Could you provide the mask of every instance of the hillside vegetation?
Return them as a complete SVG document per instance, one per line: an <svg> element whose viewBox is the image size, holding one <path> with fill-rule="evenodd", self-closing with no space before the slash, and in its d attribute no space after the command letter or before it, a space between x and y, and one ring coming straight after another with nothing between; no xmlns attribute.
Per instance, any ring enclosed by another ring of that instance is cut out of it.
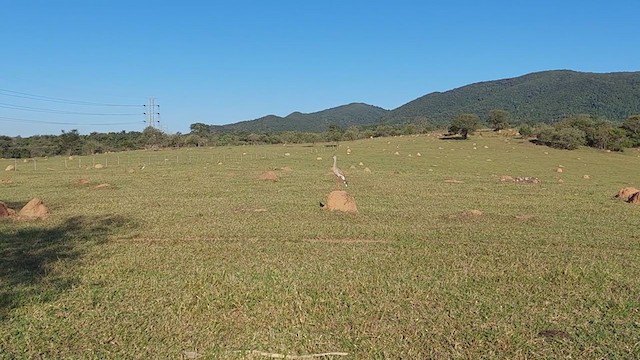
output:
<svg viewBox="0 0 640 360"><path fill-rule="evenodd" d="M485 120L492 109L502 109L508 111L515 122L541 122L554 123L568 116L578 114L588 114L595 117L613 120L622 120L634 114L640 113L640 72L595 74L563 70L533 73L514 78L476 83L444 92L435 92L416 99L391 111L382 117L381 121L389 123L412 121L417 118L426 117L435 124L447 124L459 113L475 113Z"/></svg>
<svg viewBox="0 0 640 360"><path fill-rule="evenodd" d="M212 131L234 131L257 132L275 132L292 131L315 132L327 131L330 125L336 125L340 127L345 128L356 125L376 123L388 110L378 107L362 103L354 103L312 113L307 113L295 112L283 118L275 115L269 115L258 119L219 126L212 126Z"/></svg>

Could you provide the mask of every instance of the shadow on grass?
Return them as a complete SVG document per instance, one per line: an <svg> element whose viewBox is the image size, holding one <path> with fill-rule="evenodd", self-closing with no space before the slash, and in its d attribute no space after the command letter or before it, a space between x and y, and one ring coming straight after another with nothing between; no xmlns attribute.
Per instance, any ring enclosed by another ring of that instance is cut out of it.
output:
<svg viewBox="0 0 640 360"><path fill-rule="evenodd" d="M18 229L0 228L0 320L6 317L11 310L31 302L45 302L53 300L61 293L74 285L77 281L77 274L73 270L74 266L90 247L106 242L111 234L130 223L122 216L92 217L79 216L70 218L57 227L36 226Z"/></svg>
<svg viewBox="0 0 640 360"><path fill-rule="evenodd" d="M464 138L463 136L459 135L445 135L438 138L440 140L468 140L468 138Z"/></svg>

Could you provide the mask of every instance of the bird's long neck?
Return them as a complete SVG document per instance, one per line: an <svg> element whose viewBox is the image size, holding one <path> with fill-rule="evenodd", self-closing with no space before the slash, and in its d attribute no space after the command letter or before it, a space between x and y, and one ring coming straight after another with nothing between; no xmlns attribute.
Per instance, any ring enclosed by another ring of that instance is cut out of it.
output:
<svg viewBox="0 0 640 360"><path fill-rule="evenodd" d="M333 166L334 170L336 167L337 159L334 155L333 160Z"/></svg>

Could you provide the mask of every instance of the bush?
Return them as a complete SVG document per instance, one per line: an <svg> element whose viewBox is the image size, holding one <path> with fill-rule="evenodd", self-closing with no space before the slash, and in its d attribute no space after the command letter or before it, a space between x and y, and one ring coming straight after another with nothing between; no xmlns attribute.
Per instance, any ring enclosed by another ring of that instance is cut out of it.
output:
<svg viewBox="0 0 640 360"><path fill-rule="evenodd" d="M586 135L584 131L576 128L567 127L558 129L552 128L543 129L538 135L538 140L543 144L554 148L571 150L576 149L586 144Z"/></svg>
<svg viewBox="0 0 640 360"><path fill-rule="evenodd" d="M518 131L523 138L527 138L533 135L533 129L530 125L526 124L524 124L519 127Z"/></svg>

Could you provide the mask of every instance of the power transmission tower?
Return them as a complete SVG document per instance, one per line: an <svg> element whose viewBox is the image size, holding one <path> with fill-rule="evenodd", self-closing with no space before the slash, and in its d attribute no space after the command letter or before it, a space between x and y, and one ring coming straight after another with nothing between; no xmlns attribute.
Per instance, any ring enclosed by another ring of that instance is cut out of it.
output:
<svg viewBox="0 0 640 360"><path fill-rule="evenodd" d="M158 128L159 118L160 114L159 109L159 105L155 101L155 97L150 97L148 100L148 104L144 105L146 108L145 114L147 118L147 127Z"/></svg>

